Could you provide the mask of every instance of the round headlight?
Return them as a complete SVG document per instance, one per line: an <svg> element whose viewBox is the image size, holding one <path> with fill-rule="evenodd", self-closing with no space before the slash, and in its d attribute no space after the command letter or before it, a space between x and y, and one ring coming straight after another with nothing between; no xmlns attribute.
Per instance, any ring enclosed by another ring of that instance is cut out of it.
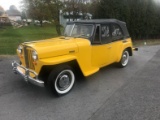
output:
<svg viewBox="0 0 160 120"><path fill-rule="evenodd" d="M24 48L20 45L19 45L17 50L18 50L19 53L22 54L22 49Z"/></svg>
<svg viewBox="0 0 160 120"><path fill-rule="evenodd" d="M36 51L32 51L32 58L35 60L39 59L38 58L37 52Z"/></svg>

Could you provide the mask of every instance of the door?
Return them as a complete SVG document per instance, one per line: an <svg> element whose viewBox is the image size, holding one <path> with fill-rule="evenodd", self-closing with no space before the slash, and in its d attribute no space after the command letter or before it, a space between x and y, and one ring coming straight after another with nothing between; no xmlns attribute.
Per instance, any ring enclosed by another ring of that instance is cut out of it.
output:
<svg viewBox="0 0 160 120"><path fill-rule="evenodd" d="M115 24L111 24L111 31L112 45L112 50L110 54L111 54L110 61L112 63L116 61L117 61L117 59L120 53L121 55L122 51L121 52L123 45L122 40L124 39L123 34L121 27L117 24L113 23Z"/></svg>
<svg viewBox="0 0 160 120"><path fill-rule="evenodd" d="M92 42L92 65L95 66L100 67L110 64L111 61L110 60L111 54L110 54L112 50L111 35L110 29L110 25L108 24L104 24L106 25L96 25L96 28L94 38Z"/></svg>

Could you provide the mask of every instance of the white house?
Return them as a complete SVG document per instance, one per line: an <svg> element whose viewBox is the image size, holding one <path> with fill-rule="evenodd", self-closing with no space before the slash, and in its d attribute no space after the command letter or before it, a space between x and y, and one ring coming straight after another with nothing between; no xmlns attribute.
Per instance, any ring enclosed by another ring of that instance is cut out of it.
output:
<svg viewBox="0 0 160 120"><path fill-rule="evenodd" d="M60 10L60 14L59 19L60 19L60 23L62 26L66 26L66 23L69 21L73 21L72 17L69 19L66 17L70 14L68 12L64 13L62 12L64 11ZM92 2L92 0L75 0L76 3L76 1L78 2L85 3L83 4L90 3ZM92 17L93 16L89 13L86 13L85 18L87 19L91 19ZM76 20L77 20L77 21L82 19L83 15L82 13L79 13L78 17L79 16ZM63 2L67 1L69 0L60 0ZM70 12L71 17L73 14L73 12Z"/></svg>
<svg viewBox="0 0 160 120"><path fill-rule="evenodd" d="M6 23L8 23L9 22L8 17L9 16L5 13L4 9L0 6L0 27L1 25L1 24Z"/></svg>
<svg viewBox="0 0 160 120"><path fill-rule="evenodd" d="M16 7L13 5L11 5L9 10L6 11L7 14L10 20L17 21L21 21L22 19L21 20L21 15L20 11L18 11Z"/></svg>

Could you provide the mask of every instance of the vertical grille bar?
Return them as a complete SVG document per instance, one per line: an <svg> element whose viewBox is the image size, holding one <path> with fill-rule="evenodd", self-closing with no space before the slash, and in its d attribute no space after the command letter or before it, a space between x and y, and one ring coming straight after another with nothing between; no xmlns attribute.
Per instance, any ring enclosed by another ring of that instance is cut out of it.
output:
<svg viewBox="0 0 160 120"><path fill-rule="evenodd" d="M29 63L28 61L29 65L29 68L34 70L35 69L34 66L33 61L34 61L32 57L32 50L28 49L28 59Z"/></svg>
<svg viewBox="0 0 160 120"><path fill-rule="evenodd" d="M25 60L26 68L29 68L29 66L28 63L29 65L28 60L28 55L27 48L28 47L24 46L24 54Z"/></svg>
<svg viewBox="0 0 160 120"><path fill-rule="evenodd" d="M29 49L30 48L25 46L24 49L24 54L25 58L26 68L33 69L34 71L35 68L33 62L34 61L32 57L32 51L33 50Z"/></svg>

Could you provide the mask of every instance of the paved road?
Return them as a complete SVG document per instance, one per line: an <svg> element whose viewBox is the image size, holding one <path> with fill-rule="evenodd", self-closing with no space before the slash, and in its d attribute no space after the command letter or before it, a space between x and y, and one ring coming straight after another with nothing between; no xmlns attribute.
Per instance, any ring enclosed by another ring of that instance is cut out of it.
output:
<svg viewBox="0 0 160 120"><path fill-rule="evenodd" d="M97 73L89 77L83 79L79 79L76 84L73 90L68 94L62 97L58 98L51 94L47 92L44 88L40 88L35 86L26 84L21 77L12 73L10 64L13 59L17 59L17 56L1 56L0 59L0 120L159 120L160 118L160 52L160 46L152 46L148 47L147 46L139 48L139 51L134 53L134 56L130 60L129 65L125 68L121 69L117 68L113 65L106 67L102 69Z"/></svg>

